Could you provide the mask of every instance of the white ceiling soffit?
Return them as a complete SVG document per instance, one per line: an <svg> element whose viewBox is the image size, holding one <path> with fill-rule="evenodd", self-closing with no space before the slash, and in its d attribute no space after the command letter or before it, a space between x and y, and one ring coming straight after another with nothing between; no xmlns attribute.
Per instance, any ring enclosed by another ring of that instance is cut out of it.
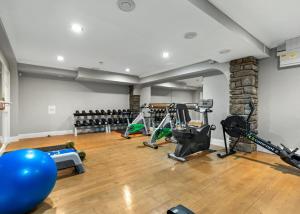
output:
<svg viewBox="0 0 300 214"><path fill-rule="evenodd" d="M118 73L101 71L87 69L85 68L80 68L78 69L78 73L76 79L76 80L81 81L87 81L106 82L111 82L120 84L131 85L139 84L139 77L136 76L126 75Z"/></svg>
<svg viewBox="0 0 300 214"><path fill-rule="evenodd" d="M202 87L203 85L203 77L201 76L199 77L192 78L186 79L184 79L176 82L181 83L183 83L187 85L187 86L198 87Z"/></svg>
<svg viewBox="0 0 300 214"><path fill-rule="evenodd" d="M276 47L281 44L286 40L299 36L300 36L300 29L299 25L300 15L299 11L300 5L300 0L290 0L286 1L282 0L222 0L208 0L213 4L230 17L236 22L245 28L249 32L265 44L270 48Z"/></svg>
<svg viewBox="0 0 300 214"><path fill-rule="evenodd" d="M177 82L167 82L165 83L157 84L152 87L161 88L168 88L172 89L185 90L197 90L201 89L199 87L189 86L188 85Z"/></svg>
<svg viewBox="0 0 300 214"><path fill-rule="evenodd" d="M187 0L153 0L149 1L135 0L136 6L132 12L126 12L119 10L116 0L43 0L28 0L24 1L14 0L0 0L0 14L17 58L18 62L59 68L74 69L78 67L93 68L109 71L125 73L125 68L130 68L130 74L138 75L143 77L210 59L220 62L247 56L266 57L266 53L250 41L246 41L243 37L225 26ZM70 29L73 22L79 22L83 27L83 32L79 35L74 34ZM193 39L184 39L185 32L197 32L198 36ZM170 51L170 59L163 59L161 55L163 51ZM63 64L56 60L56 55L63 55L65 59ZM231 52L224 54L219 53L226 50ZM103 64L98 63L103 60Z"/></svg>

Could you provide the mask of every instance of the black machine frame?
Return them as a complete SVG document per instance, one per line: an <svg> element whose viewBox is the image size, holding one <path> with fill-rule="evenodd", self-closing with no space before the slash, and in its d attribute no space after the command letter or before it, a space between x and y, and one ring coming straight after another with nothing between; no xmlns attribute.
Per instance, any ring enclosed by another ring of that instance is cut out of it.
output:
<svg viewBox="0 0 300 214"><path fill-rule="evenodd" d="M177 125L180 125L174 129L172 133L175 140L177 141L177 145L174 153L168 153L168 157L185 163L187 157L192 154L202 151L214 152L216 150L210 149L211 135L211 131L216 129L215 125L208 123L208 113L213 111L211 109L213 106L213 99L208 99L206 100L201 100L199 104L176 104L177 120ZM193 126L188 124L191 120L189 113L189 110L193 110L200 113L203 113L203 118L204 124L200 127Z"/></svg>
<svg viewBox="0 0 300 214"><path fill-rule="evenodd" d="M225 119L221 121L222 129L223 127L223 132L225 148L225 153L217 153L218 157L223 158L232 155L236 153L235 148L241 137L243 137L277 155L285 162L299 169L300 169L300 155L295 153L299 150L298 148L291 150L285 146L286 145L281 144L282 148L278 146L273 144L269 141L263 139L257 136L257 134L251 131L250 124L250 119L254 112L255 106L252 100L249 102L250 112L246 120L244 116L230 116ZM226 134L237 139L230 148L228 148Z"/></svg>

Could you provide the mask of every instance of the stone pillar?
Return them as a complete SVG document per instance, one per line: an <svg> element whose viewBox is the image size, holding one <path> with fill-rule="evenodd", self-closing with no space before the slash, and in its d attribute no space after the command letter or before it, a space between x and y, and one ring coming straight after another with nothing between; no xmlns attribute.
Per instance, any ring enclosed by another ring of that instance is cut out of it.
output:
<svg viewBox="0 0 300 214"><path fill-rule="evenodd" d="M129 98L130 110L137 112L141 111L140 110L140 95L134 95L134 86L129 86Z"/></svg>
<svg viewBox="0 0 300 214"><path fill-rule="evenodd" d="M253 57L248 57L239 59L230 62L230 115L239 115L247 117L250 111L249 106L249 100L252 99L257 109L258 99L257 93L258 83L258 60ZM252 143L246 139L242 138L237 145L236 150L246 152L251 152L256 150L256 144ZM251 119L251 130L257 133L257 114L256 109ZM231 138L231 144L237 139Z"/></svg>

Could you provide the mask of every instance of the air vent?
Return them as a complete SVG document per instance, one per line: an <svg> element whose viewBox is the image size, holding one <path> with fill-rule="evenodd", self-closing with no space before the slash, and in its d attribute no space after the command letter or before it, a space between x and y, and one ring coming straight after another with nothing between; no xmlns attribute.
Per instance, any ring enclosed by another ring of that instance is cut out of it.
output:
<svg viewBox="0 0 300 214"><path fill-rule="evenodd" d="M135 8L135 2L132 0L118 0L117 4L118 4L119 9L125 12L130 12L134 10Z"/></svg>
<svg viewBox="0 0 300 214"><path fill-rule="evenodd" d="M197 36L197 32L188 32L184 34L184 38L187 39L193 39Z"/></svg>

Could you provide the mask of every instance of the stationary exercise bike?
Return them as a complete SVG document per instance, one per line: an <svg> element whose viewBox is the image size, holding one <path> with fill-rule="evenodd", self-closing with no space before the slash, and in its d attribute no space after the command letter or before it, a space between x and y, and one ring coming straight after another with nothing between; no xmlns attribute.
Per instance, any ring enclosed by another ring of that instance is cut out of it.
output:
<svg viewBox="0 0 300 214"><path fill-rule="evenodd" d="M172 132L173 136L177 142L177 145L174 153L169 153L168 157L182 162L186 161L186 157L190 155L200 151L204 151L215 152L215 150L210 150L211 131L216 129L215 125L208 125L208 113L213 111L211 109L213 106L213 99L203 100L197 106L195 110L203 114L204 122L201 127L192 126L187 124L191 121L188 108L186 104L176 104L177 117L177 121L178 125Z"/></svg>
<svg viewBox="0 0 300 214"><path fill-rule="evenodd" d="M250 112L246 120L244 116L230 116L220 122L223 128L223 132L225 148L225 153L219 153L217 157L224 158L231 155L236 154L235 148L241 137L243 137L259 145L277 155L285 162L299 169L300 169L300 155L296 154L298 148L291 150L285 146L286 145L281 144L282 148L273 144L270 142L258 137L255 133L251 131L250 126L250 119L255 109L255 107L252 101L249 102ZM228 148L226 138L226 134L237 139L233 144L229 150Z"/></svg>
<svg viewBox="0 0 300 214"><path fill-rule="evenodd" d="M134 120L130 123L129 116L128 114L127 117L128 125L125 132L125 133L121 135L123 137L127 139L130 139L130 137L129 135L141 132L144 134L142 135L148 136L150 135L148 129L144 115L143 110L144 107L145 109L145 106L142 106L141 109L141 111Z"/></svg>
<svg viewBox="0 0 300 214"><path fill-rule="evenodd" d="M144 145L154 149L157 149L158 147L157 141L162 138L165 137L166 141L171 141L172 133L172 131L174 127L174 122L172 116L172 115L174 104L169 104L165 103L167 104L150 104L149 107L151 109L161 108L165 108L167 114L165 116L158 126L155 129L152 133L149 141L147 141L143 142Z"/></svg>

